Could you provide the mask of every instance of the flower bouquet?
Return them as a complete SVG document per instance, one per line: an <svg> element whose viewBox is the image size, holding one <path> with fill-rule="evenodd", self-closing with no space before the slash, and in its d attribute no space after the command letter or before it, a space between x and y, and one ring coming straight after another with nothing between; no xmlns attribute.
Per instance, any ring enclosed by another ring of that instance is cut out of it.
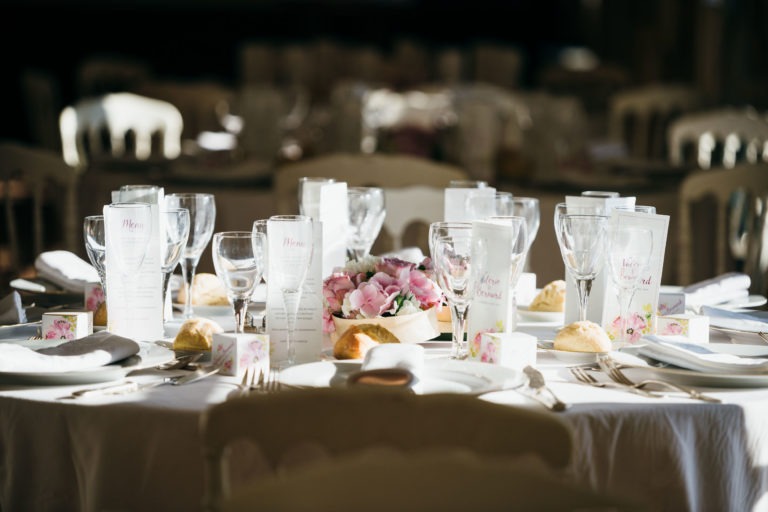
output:
<svg viewBox="0 0 768 512"><path fill-rule="evenodd" d="M336 270L323 281L324 331L330 334L333 343L350 325L367 323L381 325L389 330L402 342L420 342L439 336L436 311L442 307L443 293L432 277L431 262L428 257L418 264L394 258L367 256L361 262L349 262L345 267Z"/></svg>

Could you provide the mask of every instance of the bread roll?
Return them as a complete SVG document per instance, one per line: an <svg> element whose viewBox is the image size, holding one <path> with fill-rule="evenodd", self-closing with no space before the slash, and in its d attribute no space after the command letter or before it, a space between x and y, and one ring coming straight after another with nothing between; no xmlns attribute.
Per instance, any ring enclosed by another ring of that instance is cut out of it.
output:
<svg viewBox="0 0 768 512"><path fill-rule="evenodd" d="M199 305L212 306L221 305L228 305L229 303L224 285L217 275L209 273L197 273L193 279L192 292L192 305ZM177 300L181 304L185 304L187 295L186 284L183 284L179 290Z"/></svg>
<svg viewBox="0 0 768 512"><path fill-rule="evenodd" d="M174 340L173 345L173 350L211 351L212 346L212 340L213 334L223 332L223 328L216 322L206 318L197 317L186 320L182 325Z"/></svg>
<svg viewBox="0 0 768 512"><path fill-rule="evenodd" d="M532 311L553 312L563 312L565 307L566 282L562 280L556 280L549 283L535 296L528 309Z"/></svg>
<svg viewBox="0 0 768 512"><path fill-rule="evenodd" d="M559 330L554 340L554 349L558 350L576 352L609 352L612 348L612 344L606 332L600 325L590 321L578 321L567 325Z"/></svg>
<svg viewBox="0 0 768 512"><path fill-rule="evenodd" d="M108 318L107 315L107 307L106 302L102 302L94 313L93 322L95 326L106 326Z"/></svg>
<svg viewBox="0 0 768 512"><path fill-rule="evenodd" d="M368 350L382 343L399 343L398 339L391 331L377 324L361 324L349 327L339 338L334 345L334 356L338 359L359 359L364 357Z"/></svg>

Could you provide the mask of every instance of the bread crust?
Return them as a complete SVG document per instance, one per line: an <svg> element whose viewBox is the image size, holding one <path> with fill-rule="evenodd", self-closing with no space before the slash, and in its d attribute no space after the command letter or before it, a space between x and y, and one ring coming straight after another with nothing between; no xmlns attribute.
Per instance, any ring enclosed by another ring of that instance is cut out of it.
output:
<svg viewBox="0 0 768 512"><path fill-rule="evenodd" d="M612 347L610 339L605 331L599 324L589 321L578 321L567 325L560 329L555 337L553 345L555 350L577 352L600 353L609 352Z"/></svg>
<svg viewBox="0 0 768 512"><path fill-rule="evenodd" d="M193 279L192 294L192 305L199 305L212 306L221 305L228 305L229 303L225 288L219 277L214 274L208 273L197 273ZM187 291L186 284L182 284L178 292L177 301L183 305L186 301Z"/></svg>
<svg viewBox="0 0 768 512"><path fill-rule="evenodd" d="M334 356L338 359L359 359L364 357L368 350L382 343L400 343L399 339L389 330L377 324L360 324L349 327L339 338L334 345Z"/></svg>
<svg viewBox="0 0 768 512"><path fill-rule="evenodd" d="M563 312L565 308L566 282L562 280L556 280L547 284L534 298L528 308L531 311L554 312Z"/></svg>
<svg viewBox="0 0 768 512"><path fill-rule="evenodd" d="M212 347L212 340L213 334L223 332L223 328L219 324L212 320L200 317L187 319L183 324L174 339L173 346L174 350L210 351Z"/></svg>

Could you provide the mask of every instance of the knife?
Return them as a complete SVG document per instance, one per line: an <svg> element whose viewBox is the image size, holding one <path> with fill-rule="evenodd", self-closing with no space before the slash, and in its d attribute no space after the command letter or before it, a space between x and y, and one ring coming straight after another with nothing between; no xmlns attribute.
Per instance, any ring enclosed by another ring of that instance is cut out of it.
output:
<svg viewBox="0 0 768 512"><path fill-rule="evenodd" d="M529 365L522 370L529 379L528 386L534 391L534 395L531 396L537 399L543 403L552 410L558 412L564 411L568 406L558 398L546 384L543 374L537 369ZM545 399L541 394L545 392L549 395L549 399Z"/></svg>
<svg viewBox="0 0 768 512"><path fill-rule="evenodd" d="M176 386L191 383L202 379L218 372L221 368L217 366L216 367L202 368L188 374L166 377L160 380L140 384L134 381L127 381L117 384L94 388L88 388L75 391L70 395L62 398L71 399L87 396L112 395L118 395L127 394L168 384Z"/></svg>

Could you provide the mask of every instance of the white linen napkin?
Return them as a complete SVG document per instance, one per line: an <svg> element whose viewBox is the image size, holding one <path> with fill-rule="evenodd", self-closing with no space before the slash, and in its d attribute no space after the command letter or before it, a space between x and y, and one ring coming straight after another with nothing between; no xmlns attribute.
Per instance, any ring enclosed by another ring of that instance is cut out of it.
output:
<svg viewBox="0 0 768 512"><path fill-rule="evenodd" d="M0 302L0 325L9 325L23 323L27 322L26 312L23 306L20 294L17 291L13 291L2 299Z"/></svg>
<svg viewBox="0 0 768 512"><path fill-rule="evenodd" d="M763 311L743 312L732 311L712 306L704 306L700 309L702 314L710 317L710 325L713 327L758 333L763 332L768 332L768 312Z"/></svg>
<svg viewBox="0 0 768 512"><path fill-rule="evenodd" d="M748 296L751 280L749 276L745 274L736 272L729 272L700 282L689 285L683 288L683 291L686 295L686 300L693 310L697 310L704 305L713 305L725 303L732 300Z"/></svg>
<svg viewBox="0 0 768 512"><path fill-rule="evenodd" d="M423 373L424 368L425 350L423 346L415 344L389 343L385 343L373 347L367 351L363 362L361 366L362 371L369 370L391 368L396 368L405 369L409 371L413 374L417 381Z"/></svg>
<svg viewBox="0 0 768 512"><path fill-rule="evenodd" d="M36 351L14 343L0 343L0 371L20 373L31 372L42 372L55 373L91 369L119 361L139 353L140 346L132 340L104 331L80 339L66 342L54 347L42 349Z"/></svg>
<svg viewBox="0 0 768 512"><path fill-rule="evenodd" d="M83 292L87 283L99 283L100 279L97 270L88 262L71 252L62 250L42 252L35 260L35 268L39 276L50 281L68 291L75 292Z"/></svg>
<svg viewBox="0 0 768 512"><path fill-rule="evenodd" d="M407 247L399 250L387 253L381 255L382 258L396 258L413 263L417 264L421 263L424 259L424 255L419 247Z"/></svg>
<svg viewBox="0 0 768 512"><path fill-rule="evenodd" d="M743 357L731 354L721 353L710 350L706 345L682 341L682 338L671 336L644 336L642 339L643 345L639 346L639 354L684 368L696 371L714 373L746 373L750 374L759 373L764 373L768 371L768 358Z"/></svg>

